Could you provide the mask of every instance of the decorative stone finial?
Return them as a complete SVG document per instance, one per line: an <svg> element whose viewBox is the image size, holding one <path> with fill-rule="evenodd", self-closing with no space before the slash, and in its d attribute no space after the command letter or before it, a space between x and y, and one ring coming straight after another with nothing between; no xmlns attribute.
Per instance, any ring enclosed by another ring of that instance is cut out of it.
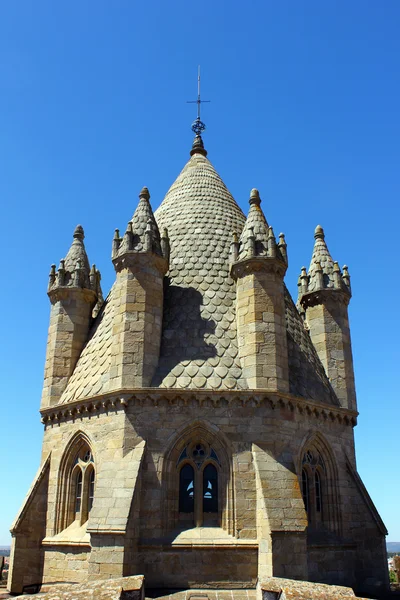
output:
<svg viewBox="0 0 400 600"><path fill-rule="evenodd" d="M48 289L50 289L55 282L56 278L56 265L54 264L52 264L49 276L49 280Z"/></svg>
<svg viewBox="0 0 400 600"><path fill-rule="evenodd" d="M76 239L83 240L85 236L84 235L84 231L82 226L81 225L77 225L74 231L73 237Z"/></svg>
<svg viewBox="0 0 400 600"><path fill-rule="evenodd" d="M169 237L167 228L163 228L163 233L161 237L161 249L163 257L169 262L170 252L170 248Z"/></svg>
<svg viewBox="0 0 400 600"><path fill-rule="evenodd" d="M239 252L239 240L238 235L236 231L232 232L232 240L230 250L230 259L231 263L236 262L238 258Z"/></svg>
<svg viewBox="0 0 400 600"><path fill-rule="evenodd" d="M319 225L317 225L317 227L315 229L314 238L316 239L320 239L324 240L325 238L325 236L323 228Z"/></svg>
<svg viewBox="0 0 400 600"><path fill-rule="evenodd" d="M140 193L139 194L139 199L144 198L148 200L150 199L150 195L149 191L147 187L143 187Z"/></svg>
<svg viewBox="0 0 400 600"><path fill-rule="evenodd" d="M333 280L334 288L339 289L341 289L341 275L339 266L337 261L334 261L333 272Z"/></svg>
<svg viewBox="0 0 400 600"><path fill-rule="evenodd" d="M192 156L197 153L197 154L201 154L206 157L207 155L207 151L205 150L203 141L201 135L196 135L196 136L193 142L192 148L190 152L191 157Z"/></svg>
<svg viewBox="0 0 400 600"><path fill-rule="evenodd" d="M268 245L268 256L274 258L276 257L276 241L272 226L271 225L268 229L268 237L267 241Z"/></svg>
<svg viewBox="0 0 400 600"><path fill-rule="evenodd" d="M279 241L278 246L282 257L284 261L288 264L287 246L284 233L280 233L279 236Z"/></svg>
<svg viewBox="0 0 400 600"><path fill-rule="evenodd" d="M255 205L260 206L261 202L261 197L260 199L259 191L255 188L253 188L250 193L250 197L249 202L250 205Z"/></svg>
<svg viewBox="0 0 400 600"><path fill-rule="evenodd" d="M350 291L350 276L348 270L348 266L346 265L344 265L342 271L343 271L342 278L345 284L349 289Z"/></svg>
<svg viewBox="0 0 400 600"><path fill-rule="evenodd" d="M308 277L306 268L304 265L301 269L300 278L299 278L301 282L301 290L302 294L305 294L307 292L308 288L309 277Z"/></svg>

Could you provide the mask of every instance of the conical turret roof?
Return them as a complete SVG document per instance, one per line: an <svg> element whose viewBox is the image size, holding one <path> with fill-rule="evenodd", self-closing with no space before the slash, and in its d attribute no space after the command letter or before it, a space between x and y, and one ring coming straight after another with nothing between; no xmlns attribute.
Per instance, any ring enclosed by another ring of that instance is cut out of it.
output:
<svg viewBox="0 0 400 600"><path fill-rule="evenodd" d="M82 225L77 225L74 231L73 237L73 241L71 245L65 258L65 269L69 271L74 271L79 260L81 266L87 273L89 276L90 269L89 262L85 248L84 241L84 231Z"/></svg>
<svg viewBox="0 0 400 600"><path fill-rule="evenodd" d="M169 284L166 288L165 297L163 330L160 361L154 384L162 387L225 388L244 387L238 354L235 315L235 285L229 274L229 255L232 232L241 232L245 221L244 215L213 166L203 152L195 152L191 157L167 193L155 216L160 229L167 227L169 235L171 248L170 259Z"/></svg>
<svg viewBox="0 0 400 600"><path fill-rule="evenodd" d="M137 251L143 251L145 244L145 232L148 225L151 227L153 243L153 251L161 256L160 236L159 231L150 203L150 195L148 189L144 186L139 195L139 202L137 207L131 220L133 236L133 249Z"/></svg>
<svg viewBox="0 0 400 600"><path fill-rule="evenodd" d="M258 190L252 188L250 196L250 208L240 239L240 245L239 260L247 258L248 254L248 240L249 236L254 236L255 244L255 254L258 256L266 256L268 253L268 242L269 226L261 207L261 201Z"/></svg>
<svg viewBox="0 0 400 600"><path fill-rule="evenodd" d="M209 160L202 144L196 139L191 152L191 157L167 193L162 203L154 215L160 230L168 229L170 244L170 269L166 277L164 300L162 339L159 364L151 386L157 387L220 390L248 388L247 382L243 376L238 353L236 318L236 285L230 276L230 251L233 231L240 237L246 221L245 216ZM118 298L113 287L93 325L88 340L61 400L65 402L110 392L110 374L113 362L112 351L113 324L119 310ZM286 318L289 361L289 377L290 391L295 394L330 404L338 403L314 347L289 294L285 288ZM260 210L251 207L249 218L264 242L267 223ZM132 226L133 233L145 221L147 207L143 205L136 212L139 223Z"/></svg>

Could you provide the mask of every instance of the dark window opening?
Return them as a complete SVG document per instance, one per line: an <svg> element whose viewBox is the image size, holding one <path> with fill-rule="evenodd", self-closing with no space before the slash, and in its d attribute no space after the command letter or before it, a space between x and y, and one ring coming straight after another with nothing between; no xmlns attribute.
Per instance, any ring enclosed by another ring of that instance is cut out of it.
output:
<svg viewBox="0 0 400 600"><path fill-rule="evenodd" d="M95 477L95 472L93 469L90 474L89 484L88 503L88 512L90 512L92 508L94 497Z"/></svg>
<svg viewBox="0 0 400 600"><path fill-rule="evenodd" d="M194 470L192 466L188 464L184 465L180 471L179 498L179 511L185 513L192 513L194 510Z"/></svg>
<svg viewBox="0 0 400 600"><path fill-rule="evenodd" d="M322 503L321 482L320 474L317 470L315 473L315 489L316 507L316 511L319 513L323 512L322 511Z"/></svg>
<svg viewBox="0 0 400 600"><path fill-rule="evenodd" d="M306 470L302 468L302 494L304 505L306 511L308 516L310 516L309 513L309 487L308 474Z"/></svg>
<svg viewBox="0 0 400 600"><path fill-rule="evenodd" d="M218 477L217 470L215 466L210 464L205 467L203 474L203 513L218 513Z"/></svg>
<svg viewBox="0 0 400 600"><path fill-rule="evenodd" d="M78 473L76 479L75 501L75 513L78 517L81 509L82 491L82 472L79 468Z"/></svg>

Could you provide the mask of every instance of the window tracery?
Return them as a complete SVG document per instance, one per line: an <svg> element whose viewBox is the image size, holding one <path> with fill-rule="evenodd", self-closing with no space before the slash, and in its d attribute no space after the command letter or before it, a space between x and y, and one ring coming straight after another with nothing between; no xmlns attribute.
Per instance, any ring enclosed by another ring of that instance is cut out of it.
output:
<svg viewBox="0 0 400 600"><path fill-rule="evenodd" d="M299 482L305 509L308 519L308 530L311 536L315 531L328 530L341 536L341 517L339 509L340 503L339 492L337 484L338 477L336 464L334 455L328 443L320 433L311 435L300 455L299 474Z"/></svg>
<svg viewBox="0 0 400 600"><path fill-rule="evenodd" d="M220 464L216 451L207 443L199 441L186 445L179 457L177 465L179 472L179 512L184 520L189 514L196 525L215 524L219 521L218 474L218 468Z"/></svg>
<svg viewBox="0 0 400 600"><path fill-rule="evenodd" d="M75 522L80 526L84 524L88 519L93 503L95 491L95 480L96 476L94 459L91 449L85 439L78 437L75 441L70 444L65 453L60 470L60 480L57 522L56 530L60 531L68 527Z"/></svg>
<svg viewBox="0 0 400 600"><path fill-rule="evenodd" d="M309 523L314 526L323 521L323 496L322 492L323 484L323 479L326 474L326 470L325 463L321 455L314 447L312 450L309 449L304 453L302 461L302 493L304 505L308 516Z"/></svg>

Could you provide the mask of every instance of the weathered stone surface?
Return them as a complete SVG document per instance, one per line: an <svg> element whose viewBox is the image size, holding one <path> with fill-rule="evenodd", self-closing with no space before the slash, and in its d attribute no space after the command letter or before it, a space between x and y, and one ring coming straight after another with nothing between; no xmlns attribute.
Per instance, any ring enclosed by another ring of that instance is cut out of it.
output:
<svg viewBox="0 0 400 600"><path fill-rule="evenodd" d="M273 578L263 579L259 585L262 591L263 600L293 600L338 600L343 599L366 600L355 596L354 592L351 588L339 586L322 584L310 582L272 577Z"/></svg>
<svg viewBox="0 0 400 600"><path fill-rule="evenodd" d="M38 594L18 596L18 598L39 598L42 600L143 600L144 596L144 579L142 575L112 579L87 582L83 584L56 584L49 586L43 586L49 588L48 591L44 591Z"/></svg>

